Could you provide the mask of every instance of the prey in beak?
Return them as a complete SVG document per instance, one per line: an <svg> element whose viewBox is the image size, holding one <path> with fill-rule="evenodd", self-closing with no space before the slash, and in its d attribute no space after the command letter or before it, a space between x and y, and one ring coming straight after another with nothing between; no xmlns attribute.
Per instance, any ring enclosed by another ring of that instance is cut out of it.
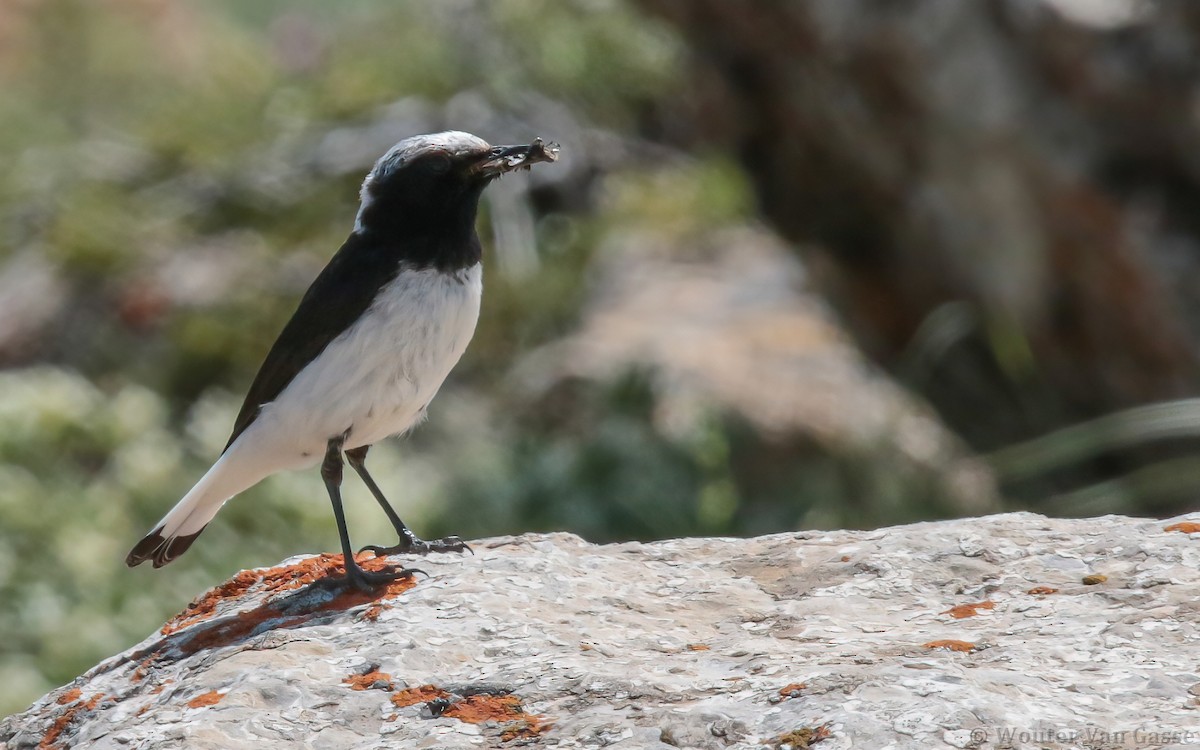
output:
<svg viewBox="0 0 1200 750"><path fill-rule="evenodd" d="M557 160L560 148L558 144L553 142L547 143L540 138L535 138L530 144L522 145L492 147L476 165L473 170L478 175L491 178L522 168L528 170L533 164L553 162Z"/></svg>

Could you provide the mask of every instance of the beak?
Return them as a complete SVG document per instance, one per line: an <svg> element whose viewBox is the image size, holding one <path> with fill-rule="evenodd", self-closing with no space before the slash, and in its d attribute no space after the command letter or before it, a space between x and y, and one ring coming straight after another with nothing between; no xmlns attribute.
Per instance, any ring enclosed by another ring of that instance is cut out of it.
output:
<svg viewBox="0 0 1200 750"><path fill-rule="evenodd" d="M491 148L473 170L480 176L491 178L522 168L529 169L533 164L554 162L558 159L559 145L552 142L547 144L540 138L535 138L529 145L499 146Z"/></svg>

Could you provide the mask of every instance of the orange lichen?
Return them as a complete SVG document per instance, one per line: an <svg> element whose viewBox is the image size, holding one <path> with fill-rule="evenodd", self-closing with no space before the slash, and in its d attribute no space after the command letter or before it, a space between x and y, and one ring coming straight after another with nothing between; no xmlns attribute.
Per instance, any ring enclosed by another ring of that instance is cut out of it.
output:
<svg viewBox="0 0 1200 750"><path fill-rule="evenodd" d="M1025 593L1036 596L1044 596L1053 594L1058 592L1059 589L1047 586L1038 586L1030 589Z"/></svg>
<svg viewBox="0 0 1200 750"><path fill-rule="evenodd" d="M805 683L792 683L785 686L778 691L780 696L783 698L790 698L799 697L802 691L808 687Z"/></svg>
<svg viewBox="0 0 1200 750"><path fill-rule="evenodd" d="M355 589L348 589L340 593L332 599L319 607L317 611L326 611L343 610L384 599L395 597L413 588L416 584L414 577L409 577L396 580L377 590L370 592L366 592ZM364 569L370 570L388 567L386 563L374 566L363 565ZM372 558L380 560L384 558Z"/></svg>
<svg viewBox="0 0 1200 750"><path fill-rule="evenodd" d="M506 723L501 732L501 741L506 742L522 739L534 739L549 730L553 726L542 717L526 712L519 698L514 695L477 694L465 697L449 706L441 715L469 723L479 724L492 721Z"/></svg>
<svg viewBox="0 0 1200 750"><path fill-rule="evenodd" d="M71 703L54 722L47 731L38 745L38 750L54 750L60 747L57 743L62 734L68 729L80 713L93 710L103 698L103 694L97 694L86 701L79 701L81 693L80 689L72 689L58 700L59 704ZM69 699L63 700L69 696L74 696Z"/></svg>
<svg viewBox="0 0 1200 750"><path fill-rule="evenodd" d="M1200 533L1200 523L1196 522L1181 522L1165 526L1163 531L1172 532L1181 532L1187 534Z"/></svg>
<svg viewBox="0 0 1200 750"><path fill-rule="evenodd" d="M343 559L341 555L327 553L302 560L295 564L260 570L242 571L224 583L200 596L160 629L163 635L170 635L213 616L222 602L243 596L252 589L270 594L297 589L323 578L344 573ZM397 595L416 585L411 578L400 579L377 591L369 593L356 590L347 590L326 605L323 609L341 609ZM367 553L354 558L366 570L380 570L390 567L386 560Z"/></svg>
<svg viewBox="0 0 1200 750"><path fill-rule="evenodd" d="M797 750L803 750L832 736L826 724L815 727L805 727L786 733L769 743L776 749L787 747Z"/></svg>
<svg viewBox="0 0 1200 750"><path fill-rule="evenodd" d="M80 688L74 688L69 690L59 697L56 702L60 705L77 701L81 696L82 692Z"/></svg>
<svg viewBox="0 0 1200 750"><path fill-rule="evenodd" d="M273 627L280 628L288 628L308 620L310 616L297 616L280 619L282 613L268 605L264 605L229 619L199 632L180 646L180 650L186 655L191 655L200 651L230 645L250 636L259 626L274 620L280 620Z"/></svg>
<svg viewBox="0 0 1200 750"><path fill-rule="evenodd" d="M706 651L710 650L710 646L702 643L692 643L686 645L687 650L692 651Z"/></svg>
<svg viewBox="0 0 1200 750"><path fill-rule="evenodd" d="M360 620L374 622L378 620L383 611L390 609L390 605L377 601L364 610L359 617Z"/></svg>
<svg viewBox="0 0 1200 750"><path fill-rule="evenodd" d="M253 609L237 613L209 624L203 622L214 615L221 600L243 594L249 586L262 586L269 592L289 591L314 582L328 575L341 574L341 555L323 555L297 564L248 575L242 573L203 596L163 628L164 634L174 634L188 628L183 641L178 647L185 655L232 644L252 635L260 629L291 628L306 622L317 613L347 609L383 598L396 596L415 586L413 578L401 578L369 593L350 588L340 591L330 599L298 614L278 597L263 602ZM382 558L369 557L359 561L366 570L378 569L388 566Z"/></svg>
<svg viewBox="0 0 1200 750"><path fill-rule="evenodd" d="M533 716L507 724L501 731L501 742L510 742L516 740L530 740L535 739L551 729L553 724L544 720L540 717Z"/></svg>
<svg viewBox="0 0 1200 750"><path fill-rule="evenodd" d="M526 712L517 696L513 695L494 695L480 694L465 697L445 710L442 715L468 723L479 724L490 721L507 722L501 732L501 741L508 742L519 739L534 739L550 729L551 725L541 717Z"/></svg>
<svg viewBox="0 0 1200 750"><path fill-rule="evenodd" d="M468 696L455 702L441 714L468 723L482 723L488 721L510 721L527 717L517 696L511 695L493 695L482 694Z"/></svg>
<svg viewBox="0 0 1200 750"><path fill-rule="evenodd" d="M353 674L347 677L343 681L344 684L348 684L354 690L364 690L373 689L376 683L382 682L386 684L385 690L393 690L393 685L391 675L377 670L373 670L360 674Z"/></svg>
<svg viewBox="0 0 1200 750"><path fill-rule="evenodd" d="M423 686L396 691L390 697L391 702L397 707L405 707L438 699L449 699L449 693L433 685L423 685Z"/></svg>
<svg viewBox="0 0 1200 750"><path fill-rule="evenodd" d="M221 602L241 595L261 579L257 571L248 570L240 572L219 586L210 590L191 602L185 609L165 624L159 632L163 635L170 635L190 625L212 616Z"/></svg>
<svg viewBox="0 0 1200 750"><path fill-rule="evenodd" d="M474 724L489 722L500 722L505 724L501 731L501 740L507 742L519 739L533 739L549 730L552 726L541 717L525 711L518 696L507 694L494 694L480 693L458 698L445 690L432 685L424 685L394 692L389 699L398 708L436 701L442 701L444 707L436 715ZM350 683L357 675L345 680Z"/></svg>
<svg viewBox="0 0 1200 750"><path fill-rule="evenodd" d="M140 662L131 675L131 682L138 683L145 679L158 656L158 653L152 653Z"/></svg>
<svg viewBox="0 0 1200 750"><path fill-rule="evenodd" d="M932 641L925 643L922 647L926 649L941 649L962 652L973 652L979 647L974 643L958 640L945 639Z"/></svg>
<svg viewBox="0 0 1200 750"><path fill-rule="evenodd" d="M215 689L198 695L188 701L187 706L191 708L198 708L211 706L217 704L223 699L224 695Z"/></svg>
<svg viewBox="0 0 1200 750"><path fill-rule="evenodd" d="M979 614L979 610L991 610L995 608L995 603L989 600L977 603L957 605L941 613L942 614L948 614L955 619L962 619L974 616Z"/></svg>

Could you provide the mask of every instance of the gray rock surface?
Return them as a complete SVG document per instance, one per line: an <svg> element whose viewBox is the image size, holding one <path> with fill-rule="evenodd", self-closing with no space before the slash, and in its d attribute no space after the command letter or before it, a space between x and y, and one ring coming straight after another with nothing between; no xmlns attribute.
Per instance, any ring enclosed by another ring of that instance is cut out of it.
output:
<svg viewBox="0 0 1200 750"><path fill-rule="evenodd" d="M2 748L476 748L536 745L569 748L707 748L804 747L806 739L821 748L1181 748L1200 744L1200 534L1165 530L1176 522L1109 517L1064 521L1021 513L866 531L798 532L748 539L691 539L595 546L563 533L477 541L474 556L422 559L429 577L392 587L374 600L303 584L333 563L330 556L292 560L277 568L245 572L207 595L164 629L0 724ZM1086 586L1087 576L1108 577Z"/></svg>

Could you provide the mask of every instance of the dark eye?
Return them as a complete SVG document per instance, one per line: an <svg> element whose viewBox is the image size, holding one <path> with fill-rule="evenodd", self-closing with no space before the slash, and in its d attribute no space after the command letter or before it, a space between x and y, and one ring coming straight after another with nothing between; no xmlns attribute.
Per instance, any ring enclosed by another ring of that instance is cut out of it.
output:
<svg viewBox="0 0 1200 750"><path fill-rule="evenodd" d="M441 174L449 171L452 165L452 160L447 154L435 154L429 158L429 170L435 174Z"/></svg>

